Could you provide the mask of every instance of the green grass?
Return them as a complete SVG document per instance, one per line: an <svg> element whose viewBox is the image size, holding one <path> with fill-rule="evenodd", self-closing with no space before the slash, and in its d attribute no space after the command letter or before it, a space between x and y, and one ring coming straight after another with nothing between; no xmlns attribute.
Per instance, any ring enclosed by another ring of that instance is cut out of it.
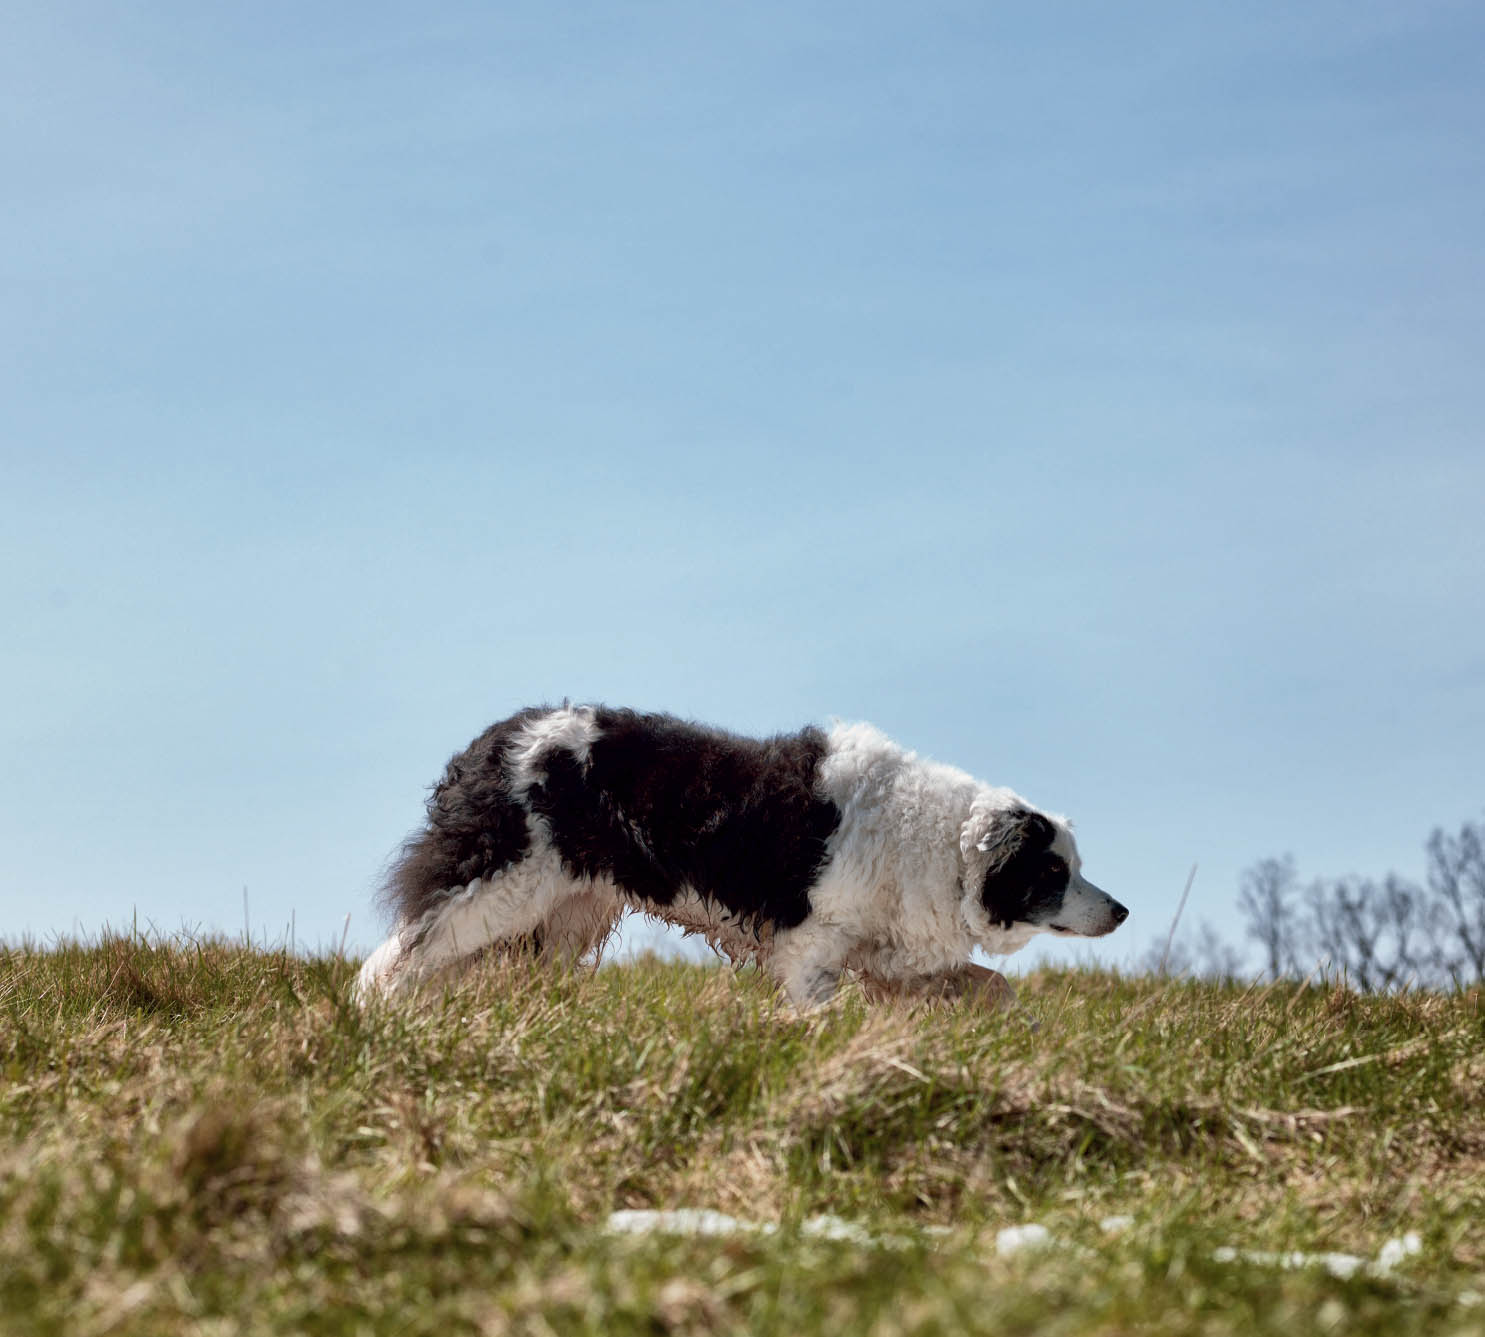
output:
<svg viewBox="0 0 1485 1337"><path fill-rule="evenodd" d="M1380 1333L1485 1332L1485 1037L1481 992L1365 998L1337 987L1240 987L1049 970L1022 982L1022 998L1041 1029L966 1005L871 1006L855 991L807 1017L789 1012L757 974L650 961L583 974L496 961L418 1006L359 1013L345 1002L354 963L208 943L118 940L0 951L0 1331L69 1333L303 1332L764 1333ZM603 1225L615 1208L699 1206L781 1226L777 1233L718 1239L613 1236ZM1214 1249L1340 1251L1369 1255L1406 1230L1420 1233L1423 1252L1384 1277L1215 1262ZM894 1247L813 1239L799 1225L817 1213L858 1222ZM997 1255L996 1231L1026 1221L1048 1226L1060 1246L1010 1257ZM1134 1218L1116 1237L1098 1228L1113 1213Z"/></svg>

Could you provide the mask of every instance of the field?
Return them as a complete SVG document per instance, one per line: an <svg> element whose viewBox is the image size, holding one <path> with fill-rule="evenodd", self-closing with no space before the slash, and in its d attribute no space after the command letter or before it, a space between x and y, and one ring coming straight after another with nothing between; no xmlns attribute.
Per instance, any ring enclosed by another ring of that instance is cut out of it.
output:
<svg viewBox="0 0 1485 1337"><path fill-rule="evenodd" d="M359 1013L345 1002L355 963L210 942L168 943L128 938L0 952L0 1332L78 1334L259 1332L948 1334L1485 1332L1485 1013L1480 992L1365 997L1333 985L1224 986L1081 971L1039 973L1022 982L1022 1000L1041 1025L963 1005L871 1005L855 990L815 1015L790 1013L756 974L652 961L578 974L497 961L419 1007ZM614 1211L701 1207L774 1228L703 1237L614 1231ZM1371 1261L1340 1277L1310 1256L1327 1251ZM1047 1228L1039 1248L1002 1231L1029 1223Z"/></svg>

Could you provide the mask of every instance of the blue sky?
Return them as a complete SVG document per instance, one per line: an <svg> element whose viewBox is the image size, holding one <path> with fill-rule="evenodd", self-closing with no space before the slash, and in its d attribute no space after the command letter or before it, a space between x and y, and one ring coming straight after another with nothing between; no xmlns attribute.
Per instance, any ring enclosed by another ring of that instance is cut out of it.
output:
<svg viewBox="0 0 1485 1337"><path fill-rule="evenodd" d="M1412 3L1042 5L13 5L0 58L5 205L0 222L0 685L6 700L0 803L0 938L96 931L108 922L240 931L246 886L254 931L317 943L374 944L373 884L448 755L518 705L568 697L663 709L754 732L853 717L1075 818L1089 873L1133 908L1129 925L1082 956L1120 962L1164 935L1190 864L1201 864L1189 914L1238 940L1237 878L1256 858L1292 850L1304 875L1420 871L1426 834L1485 812L1485 539L1485 247L1485 14L1477 5Z"/></svg>

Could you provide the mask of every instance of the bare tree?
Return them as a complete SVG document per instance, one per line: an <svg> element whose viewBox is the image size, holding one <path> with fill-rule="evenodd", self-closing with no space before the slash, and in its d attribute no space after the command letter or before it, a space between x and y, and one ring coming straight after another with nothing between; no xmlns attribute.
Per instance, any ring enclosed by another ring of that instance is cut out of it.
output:
<svg viewBox="0 0 1485 1337"><path fill-rule="evenodd" d="M1247 936L1261 943L1270 977L1303 974L1302 963L1318 958L1363 990L1386 990L1418 984L1441 988L1485 982L1485 824L1466 822L1456 835L1436 828L1427 842L1427 884L1419 885L1392 873L1381 881L1357 877L1315 881L1306 889L1300 905L1293 857L1262 860L1243 873L1239 905L1247 921ZM1202 945L1209 958L1222 947L1213 934ZM1188 973L1197 969L1189 951L1182 962Z"/></svg>
<svg viewBox="0 0 1485 1337"><path fill-rule="evenodd" d="M1299 921L1295 865L1291 854L1280 859L1270 858L1262 860L1244 872L1240 892L1240 907L1247 920L1246 936L1258 941L1265 955L1267 972L1274 980L1294 969L1300 945L1298 939Z"/></svg>
<svg viewBox="0 0 1485 1337"><path fill-rule="evenodd" d="M1196 943L1193 948L1180 936L1169 941L1158 939L1150 944L1134 962L1134 969L1143 974L1174 978L1198 978L1227 982L1245 977L1243 955L1206 919L1200 925Z"/></svg>
<svg viewBox="0 0 1485 1337"><path fill-rule="evenodd" d="M1465 823L1456 837L1436 827L1427 844L1429 886L1437 899L1436 929L1438 936L1439 970L1457 984L1485 981L1485 828L1476 823Z"/></svg>
<svg viewBox="0 0 1485 1337"><path fill-rule="evenodd" d="M1414 982L1427 982L1431 957L1420 941L1427 933L1426 894L1393 874L1382 882L1360 878L1315 881L1308 890L1306 931L1310 947L1333 968L1344 971L1359 988L1368 991L1395 988Z"/></svg>
<svg viewBox="0 0 1485 1337"><path fill-rule="evenodd" d="M1389 874L1382 884L1380 895L1380 912L1392 950L1391 978L1386 981L1388 986L1428 982L1432 954L1420 938L1425 939L1429 936L1430 915L1426 890L1394 874Z"/></svg>
<svg viewBox="0 0 1485 1337"><path fill-rule="evenodd" d="M1195 954L1197 962L1196 972L1200 977L1228 982L1242 978L1244 974L1243 955L1230 941L1217 931L1209 921L1203 920L1201 926Z"/></svg>
<svg viewBox="0 0 1485 1337"><path fill-rule="evenodd" d="M1168 942L1163 936L1149 943L1143 952L1133 960L1133 968L1138 974L1168 978L1188 977L1195 974L1195 960L1183 941Z"/></svg>

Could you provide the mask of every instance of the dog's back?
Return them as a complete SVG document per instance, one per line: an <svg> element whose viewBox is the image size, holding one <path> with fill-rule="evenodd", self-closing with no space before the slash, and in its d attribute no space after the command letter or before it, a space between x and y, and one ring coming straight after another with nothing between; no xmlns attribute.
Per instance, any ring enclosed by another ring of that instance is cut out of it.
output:
<svg viewBox="0 0 1485 1337"><path fill-rule="evenodd" d="M665 908L687 893L715 903L736 918L792 928L809 914L809 894L841 813L816 792L816 776L828 742L816 727L760 741L662 715L599 706L527 709L489 728L449 763L429 803L427 827L407 842L387 881L387 901L400 922L415 922L471 883L496 877L531 853L536 823L573 878L611 883L624 898L643 908Z"/></svg>
<svg viewBox="0 0 1485 1337"><path fill-rule="evenodd" d="M758 959L797 1004L829 998L844 968L918 988L930 978L957 990L971 980L970 951L1010 952L1039 932L1095 937L1114 930L1128 911L1085 879L1067 821L1037 811L1015 794L908 752L867 726L840 725L755 740L661 715L603 706L526 709L486 730L450 763L429 802L426 827L406 843L386 882L397 929L360 972L361 994L396 991L494 945L527 942L543 953L576 959L595 954L628 906L707 939L732 959Z"/></svg>

